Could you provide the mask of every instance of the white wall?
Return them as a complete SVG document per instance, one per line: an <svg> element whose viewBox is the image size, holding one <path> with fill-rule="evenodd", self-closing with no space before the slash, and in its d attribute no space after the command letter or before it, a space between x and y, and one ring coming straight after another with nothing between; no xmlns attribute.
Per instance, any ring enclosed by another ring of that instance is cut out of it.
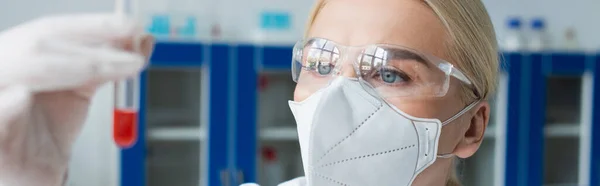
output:
<svg viewBox="0 0 600 186"><path fill-rule="evenodd" d="M2 0L0 3L0 29L5 29L11 26L43 15L61 13L91 12L97 12L112 11L114 7L114 4L112 0Z"/></svg>
<svg viewBox="0 0 600 186"><path fill-rule="evenodd" d="M490 13L500 40L504 35L504 29L506 25L506 19L510 16L520 16L524 21L524 25L529 26L529 21L534 17L541 17L546 20L552 48L560 48L563 42L565 30L570 27L575 27L581 47L585 49L600 49L600 23L594 20L600 17L600 1L595 0L483 0ZM306 15L309 11L313 0L220 0L176 0L188 4L194 4L202 8L195 8L201 13L197 14L204 17L204 21L199 21L198 25L202 25L204 32L209 32L210 25L215 21L219 21L227 37L235 38L245 41L252 41L256 36L255 32L258 26L259 13L264 10L273 9L287 10L293 12L294 28L298 28L291 35L301 36L306 19ZM145 3L161 4L161 6L146 5L142 11L147 16L150 11L164 11L168 9L186 11L190 11L190 6L178 6L175 0L146 0ZM269 33L269 38L280 39L277 33ZM282 40L289 40L291 37L283 37Z"/></svg>
<svg viewBox="0 0 600 186"><path fill-rule="evenodd" d="M547 19L551 39L554 46L560 46L564 31L568 27L575 27L582 47L596 49L600 48L600 23L594 20L600 17L600 1L594 0L483 0L489 11L496 27L499 38L503 37L507 16L521 16L527 20L538 15ZM194 10L187 7L178 7L175 2L179 1L188 4L195 4L202 7L197 9L197 14L206 17L205 23L213 22L214 17L207 16L207 14L219 14L223 15L221 19L223 26L230 30L237 25L250 29L256 22L257 16L248 16L258 13L261 3L271 5L268 7L273 7L274 2L293 2L281 4L286 9L292 8L299 12L307 12L310 7L306 6L313 0L280 1L266 0L221 0L217 1L207 0L137 0L143 3L146 9L158 10L163 9L175 9ZM54 13L111 11L113 7L113 1L109 0L5 0L0 2L0 30L16 24L42 15ZM302 25L305 19L303 15L297 15L295 21ZM242 34L248 34L252 31L245 30L245 32L237 33L238 37ZM235 21L240 17L245 21ZM219 8L206 8L216 6ZM236 10L236 6L241 8Z"/></svg>

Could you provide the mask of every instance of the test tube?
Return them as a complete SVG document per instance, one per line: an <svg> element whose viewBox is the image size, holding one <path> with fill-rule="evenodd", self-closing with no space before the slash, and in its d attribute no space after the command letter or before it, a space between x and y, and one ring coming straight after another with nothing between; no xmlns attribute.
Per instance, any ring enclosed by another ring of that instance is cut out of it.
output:
<svg viewBox="0 0 600 186"><path fill-rule="evenodd" d="M113 123L113 137L116 144L119 148L131 148L137 142L138 136L138 124L139 94L140 87L139 86L139 76L138 75L119 81L114 82L114 100ZM131 15L131 10L133 5L132 0L115 0L115 13L119 15ZM131 45L133 52L142 52L139 48L141 40L141 38L134 38Z"/></svg>
<svg viewBox="0 0 600 186"><path fill-rule="evenodd" d="M139 78L135 77L132 77L125 80L115 82L115 94L113 130L113 137L116 145L122 148L130 148L137 142L138 136L138 124L137 119L139 106Z"/></svg>

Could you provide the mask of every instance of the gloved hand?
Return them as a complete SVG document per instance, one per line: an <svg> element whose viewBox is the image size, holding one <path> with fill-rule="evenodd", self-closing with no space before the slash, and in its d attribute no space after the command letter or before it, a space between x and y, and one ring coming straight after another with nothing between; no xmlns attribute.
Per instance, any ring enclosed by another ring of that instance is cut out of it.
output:
<svg viewBox="0 0 600 186"><path fill-rule="evenodd" d="M154 42L151 36L143 35L142 28L127 18L111 14L102 15L71 15L47 17L26 23L0 33L0 186L55 186L64 184L72 146L86 118L90 100L98 86L109 81L117 80L135 75L143 69L153 48ZM141 52L133 52L133 48L139 48Z"/></svg>

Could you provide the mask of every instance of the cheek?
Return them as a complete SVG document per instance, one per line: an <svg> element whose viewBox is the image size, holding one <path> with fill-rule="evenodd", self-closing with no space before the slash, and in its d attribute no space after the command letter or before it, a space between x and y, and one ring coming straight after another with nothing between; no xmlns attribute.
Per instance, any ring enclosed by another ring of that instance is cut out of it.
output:
<svg viewBox="0 0 600 186"><path fill-rule="evenodd" d="M459 119L451 124L449 124L443 127L440 136L438 148L438 154L441 154L452 153L454 150L459 141L462 140L462 134L463 136L462 129L462 122L463 120L459 118Z"/></svg>
<svg viewBox="0 0 600 186"><path fill-rule="evenodd" d="M296 87L294 91L294 101L299 102L304 100L309 97L312 93L311 91L301 86L296 85Z"/></svg>
<svg viewBox="0 0 600 186"><path fill-rule="evenodd" d="M413 99L400 98L396 99L388 99L389 104L390 103L402 111L412 116L422 118L435 118L443 121L448 118L452 116L452 112L457 105L453 105L450 100L433 98L431 99Z"/></svg>

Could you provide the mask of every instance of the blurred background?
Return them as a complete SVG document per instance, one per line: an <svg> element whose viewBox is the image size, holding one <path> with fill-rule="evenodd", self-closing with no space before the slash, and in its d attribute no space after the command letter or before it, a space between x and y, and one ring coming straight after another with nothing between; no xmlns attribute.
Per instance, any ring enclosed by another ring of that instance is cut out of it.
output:
<svg viewBox="0 0 600 186"><path fill-rule="evenodd" d="M115 146L112 137L113 86L103 86L94 98L90 116L81 136L77 141L70 167L69 186L231 186L246 182L257 182L264 186L273 186L282 181L303 175L295 124L287 102L292 98L294 86L290 73L291 46L302 37L307 16L314 0L137 0L128 3L134 14L159 41L149 67L141 76L138 139L136 145L129 149L120 149ZM499 89L493 100L492 118L483 143L476 156L459 162L460 176L466 186L502 186L569 185L600 186L600 66L600 25L597 20L600 16L600 0L484 0L495 26L504 62ZM113 11L116 2L103 0L29 0L0 1L0 30L47 14Z"/></svg>

